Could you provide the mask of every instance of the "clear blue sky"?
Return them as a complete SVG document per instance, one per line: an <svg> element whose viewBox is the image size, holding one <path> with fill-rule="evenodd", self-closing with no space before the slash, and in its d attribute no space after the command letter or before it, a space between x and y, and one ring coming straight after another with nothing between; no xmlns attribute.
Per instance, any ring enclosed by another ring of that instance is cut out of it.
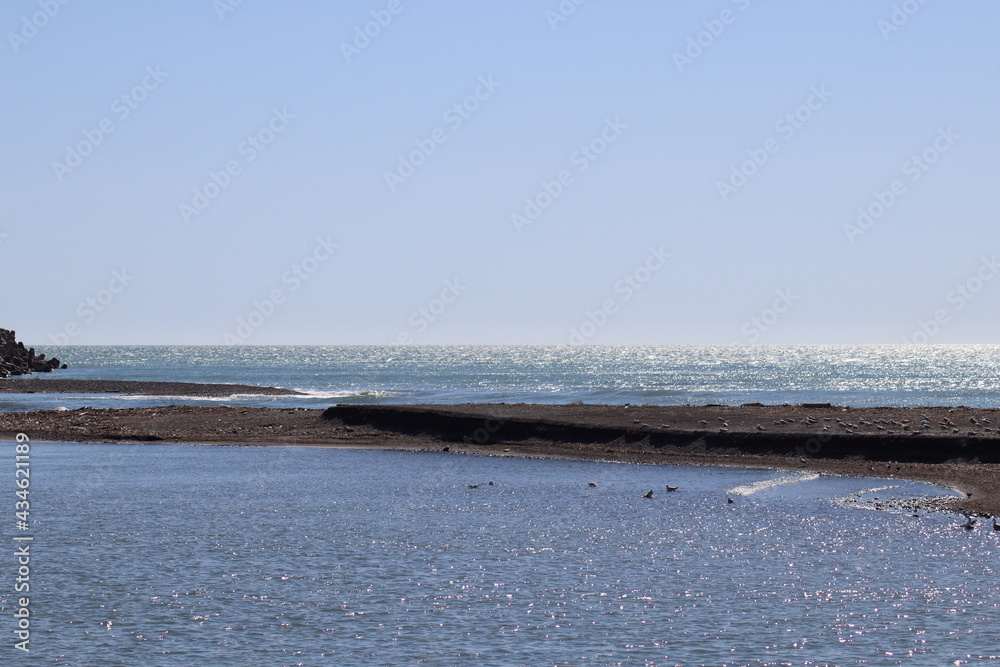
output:
<svg viewBox="0 0 1000 667"><path fill-rule="evenodd" d="M998 73L1000 6L993 2L726 0L707 2L440 1L268 2L261 0L180 0L175 2L10 0L0 7L3 136L0 157L0 253L4 286L0 322L32 344L84 344L599 343L997 343L999 201L996 194L1000 107Z"/></svg>

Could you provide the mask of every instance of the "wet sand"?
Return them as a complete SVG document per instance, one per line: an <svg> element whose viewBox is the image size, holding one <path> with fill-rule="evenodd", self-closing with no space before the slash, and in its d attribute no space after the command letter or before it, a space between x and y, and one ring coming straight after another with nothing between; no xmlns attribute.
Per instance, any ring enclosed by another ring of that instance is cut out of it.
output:
<svg viewBox="0 0 1000 667"><path fill-rule="evenodd" d="M340 405L327 410L176 406L146 408L0 413L0 439L11 439L22 431L34 440L81 442L154 442L247 445L293 445L451 452L476 455L587 459L642 463L713 465L785 469L834 474L906 479L946 485L971 495L948 504L951 511L1000 517L1000 411L964 408L851 408L825 406L648 406L469 404L444 406Z"/></svg>

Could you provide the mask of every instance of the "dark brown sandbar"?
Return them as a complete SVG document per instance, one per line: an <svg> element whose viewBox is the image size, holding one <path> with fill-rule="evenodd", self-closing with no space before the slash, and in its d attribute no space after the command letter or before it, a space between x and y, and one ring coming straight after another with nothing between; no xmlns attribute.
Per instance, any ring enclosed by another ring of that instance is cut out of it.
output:
<svg viewBox="0 0 1000 667"><path fill-rule="evenodd" d="M0 438L11 439L21 431L35 440L91 442L180 442L214 444L294 445L433 451L487 455L608 460L612 461L776 468L824 473L926 481L955 488L972 495L951 503L953 511L1000 516L1000 411L963 408L860 408L783 406L617 406L470 404L449 406L340 405L327 410L176 406L147 408L0 413ZM918 428L925 416L931 428ZM922 435L909 435L916 427Z"/></svg>
<svg viewBox="0 0 1000 667"><path fill-rule="evenodd" d="M239 394L260 395L303 395L297 391L273 387L236 384L130 381L85 380L63 379L33 379L10 379L0 380L0 393L63 393L86 394L120 394L162 396L225 397Z"/></svg>

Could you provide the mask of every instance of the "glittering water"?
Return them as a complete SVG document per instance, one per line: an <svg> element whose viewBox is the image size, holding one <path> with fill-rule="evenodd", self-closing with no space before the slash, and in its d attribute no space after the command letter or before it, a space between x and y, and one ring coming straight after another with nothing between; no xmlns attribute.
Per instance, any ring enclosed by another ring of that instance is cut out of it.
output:
<svg viewBox="0 0 1000 667"><path fill-rule="evenodd" d="M884 498L947 493L929 485L888 480L819 477L764 471L318 449L33 443L32 452L32 654L11 656L13 561L0 560L2 664L97 665L949 665L975 664L1000 654L1000 594L996 587L1000 532L961 529L954 515L853 510L838 500L865 492ZM13 500L12 474L0 481L3 498ZM12 545L13 520L1 523L4 543ZM13 444L3 443L0 455L13 461ZM662 492L666 483L681 487L675 494Z"/></svg>
<svg viewBox="0 0 1000 667"><path fill-rule="evenodd" d="M334 402L435 403L484 402L575 402L616 404L795 403L814 401L859 406L889 405L902 406L955 405L996 408L1000 403L1000 346L808 346L439 346L373 346L183 347L48 347L43 350L70 363L70 369L39 378L40 382L55 378L116 379L260 384L296 388L310 395L298 398L242 398L214 401L177 397L152 399L97 396L0 395L0 410L66 407L117 407L176 403L324 407Z"/></svg>

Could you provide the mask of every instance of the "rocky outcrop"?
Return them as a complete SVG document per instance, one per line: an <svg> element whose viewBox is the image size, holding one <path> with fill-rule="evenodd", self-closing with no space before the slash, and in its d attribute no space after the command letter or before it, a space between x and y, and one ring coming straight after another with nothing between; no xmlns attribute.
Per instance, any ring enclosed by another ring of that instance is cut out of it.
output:
<svg viewBox="0 0 1000 667"><path fill-rule="evenodd" d="M24 344L17 341L15 332L0 328L0 378L42 372L50 372L56 369L67 368L66 364L62 364L57 358L46 359L44 354L35 355L34 348L25 348Z"/></svg>

